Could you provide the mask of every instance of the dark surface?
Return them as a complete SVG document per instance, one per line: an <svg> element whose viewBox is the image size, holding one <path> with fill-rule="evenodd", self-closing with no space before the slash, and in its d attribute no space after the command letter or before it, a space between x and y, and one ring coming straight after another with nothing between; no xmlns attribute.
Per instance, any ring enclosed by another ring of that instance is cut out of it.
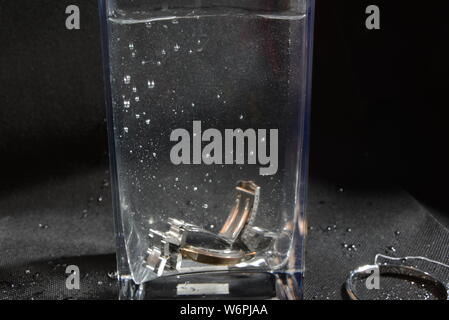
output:
<svg viewBox="0 0 449 320"><path fill-rule="evenodd" d="M44 185L28 189L24 192L2 197L0 207L5 210L0 217L0 249L3 254L0 259L0 299L113 299L117 297L116 282L107 275L115 271L115 262L112 217L109 195L109 188L104 186L105 167L85 174L57 179L52 179ZM308 206L309 230L306 252L305 299L345 299L341 289L349 271L361 265L373 263L377 253L400 257L408 255L421 255L441 261L448 261L449 232L431 216L425 208L407 193L399 189L347 189L343 187L312 179L310 187ZM66 273L64 268L68 265L79 265L81 278L81 290L65 290ZM355 246L355 250L346 249L344 245ZM98 196L104 198L100 204L97 200Z"/></svg>
<svg viewBox="0 0 449 320"><path fill-rule="evenodd" d="M364 28L364 10L368 1L318 1L315 46L314 84L311 152L311 180L308 215L310 227L306 256L305 294L308 299L342 298L341 287L348 271L361 264L372 263L376 253L384 253L391 245L397 250L390 255L422 255L448 261L448 232L431 217L430 212L447 226L449 218L447 197L449 172L447 111L449 82L447 4L440 2L427 7L424 15L409 1L377 1L382 11L382 30L371 32ZM99 31L95 0L78 1L82 14L81 31L69 31L64 28L65 7L74 1L38 0L0 0L0 35L3 44L0 56L0 155L0 299L23 298L116 298L114 283L107 275L114 270L114 239L108 180ZM79 264L82 280L81 291L65 291L65 264ZM357 251L348 251L342 244L355 245Z"/></svg>
<svg viewBox="0 0 449 320"><path fill-rule="evenodd" d="M345 188L322 182L314 182L310 186L309 208L308 213L309 229L306 250L305 299L347 299L346 295L342 291L344 283L350 271L362 265L373 264L376 254L384 254L392 257L423 256L437 261L448 262L449 258L449 231L433 217L431 213L409 194L403 190L398 188L378 189ZM410 299L419 299L418 291L415 295L408 293ZM399 297L406 298L406 292L402 291Z"/></svg>

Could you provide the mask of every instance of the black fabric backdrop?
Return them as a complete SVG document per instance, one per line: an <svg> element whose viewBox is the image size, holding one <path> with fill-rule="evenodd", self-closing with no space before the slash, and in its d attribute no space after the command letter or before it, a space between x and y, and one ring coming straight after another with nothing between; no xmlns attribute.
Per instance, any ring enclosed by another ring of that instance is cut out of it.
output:
<svg viewBox="0 0 449 320"><path fill-rule="evenodd" d="M376 253L388 253L392 255L422 255L448 262L448 211L447 196L449 128L446 124L449 82L447 5L441 2L425 8L406 1L323 1L317 0L311 156L311 180L308 205L309 231L306 254L305 297L309 299L344 299L341 288L348 271L361 264L372 263ZM0 0L0 38L2 42L0 56L0 162L0 299L116 298L116 283L108 274L115 269L114 240L110 196L98 15L96 1ZM368 32L364 26L364 10L369 3L381 6L382 30ZM80 265L84 285L79 292L65 290L65 267L69 264ZM65 29L65 7L75 3L81 8L81 30L71 31ZM350 251L344 244L357 248Z"/></svg>

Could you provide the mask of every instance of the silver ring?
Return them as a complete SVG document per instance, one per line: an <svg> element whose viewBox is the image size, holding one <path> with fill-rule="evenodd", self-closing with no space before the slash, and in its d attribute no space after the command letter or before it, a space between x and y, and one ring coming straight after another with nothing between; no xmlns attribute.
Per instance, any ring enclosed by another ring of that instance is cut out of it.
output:
<svg viewBox="0 0 449 320"><path fill-rule="evenodd" d="M372 275L372 271L378 270L379 275L384 275L388 274L401 275L424 280L428 281L432 284L445 295L445 300L449 300L449 284L441 280L427 272L408 266L396 265L383 264L381 265L366 265L358 268L358 269L351 271L345 285L347 293L352 300L363 300L357 295L354 282L357 280L364 279Z"/></svg>

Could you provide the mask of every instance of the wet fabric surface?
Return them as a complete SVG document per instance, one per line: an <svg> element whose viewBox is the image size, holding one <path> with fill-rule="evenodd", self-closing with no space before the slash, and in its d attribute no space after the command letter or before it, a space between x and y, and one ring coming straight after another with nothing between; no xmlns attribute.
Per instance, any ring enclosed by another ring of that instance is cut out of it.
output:
<svg viewBox="0 0 449 320"><path fill-rule="evenodd" d="M445 263L449 262L449 231L433 217L430 212L405 191L399 189L381 190L353 190L340 188L316 182L311 184L309 202L309 231L306 249L305 299L347 299L343 289L343 285L350 271L362 265L373 264L376 254L382 254L394 257L417 256L422 256ZM406 299L417 299L424 298L418 289L413 295L413 288L403 287L395 297Z"/></svg>
<svg viewBox="0 0 449 320"><path fill-rule="evenodd" d="M3 193L0 199L0 252L0 299L117 299L116 281L111 276L115 269L114 241L112 217L106 167L73 175L50 179L39 185L11 193ZM361 265L372 264L377 253L400 257L408 255L422 255L440 261L448 261L449 233L409 194L399 189L362 191L346 189L312 179L310 187L308 207L309 231L306 250L305 299L344 299L343 284L349 271ZM66 267L76 265L80 270L80 290L66 290ZM408 298L419 298L419 289L416 296L408 294Z"/></svg>

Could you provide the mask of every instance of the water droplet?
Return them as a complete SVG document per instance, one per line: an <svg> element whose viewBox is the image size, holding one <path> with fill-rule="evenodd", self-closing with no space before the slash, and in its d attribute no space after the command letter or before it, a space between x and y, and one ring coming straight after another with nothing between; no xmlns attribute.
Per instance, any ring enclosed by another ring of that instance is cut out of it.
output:
<svg viewBox="0 0 449 320"><path fill-rule="evenodd" d="M217 94L217 99L220 99L221 97L221 95L219 94Z"/></svg>
<svg viewBox="0 0 449 320"><path fill-rule="evenodd" d="M124 78L124 83L126 84L130 84L131 80L131 76L130 75L126 75Z"/></svg>
<svg viewBox="0 0 449 320"><path fill-rule="evenodd" d="M25 274L29 274L32 272L28 269L26 269L25 272Z"/></svg>
<svg viewBox="0 0 449 320"><path fill-rule="evenodd" d="M172 24L177 24L180 22L178 20L174 19L173 21L172 19Z"/></svg>
<svg viewBox="0 0 449 320"><path fill-rule="evenodd" d="M127 127L125 127L123 128L125 133L128 133L129 132L129 128Z"/></svg>
<svg viewBox="0 0 449 320"><path fill-rule="evenodd" d="M194 51L190 49L188 52L190 53L188 54L192 54L193 52Z"/></svg>
<svg viewBox="0 0 449 320"><path fill-rule="evenodd" d="M100 195L97 199L97 203L100 204L103 202L103 197L101 196Z"/></svg>
<svg viewBox="0 0 449 320"><path fill-rule="evenodd" d="M178 52L180 50L180 46L177 44L175 44L174 49L175 52Z"/></svg>
<svg viewBox="0 0 449 320"><path fill-rule="evenodd" d="M161 64L161 61L157 61L156 65L157 64L159 66L161 66L162 62Z"/></svg>
<svg viewBox="0 0 449 320"><path fill-rule="evenodd" d="M43 229L47 229L50 227L48 225L39 223L38 226L39 228Z"/></svg>
<svg viewBox="0 0 449 320"><path fill-rule="evenodd" d="M396 229L395 234L397 236L401 235L401 233L398 229L397 231Z"/></svg>
<svg viewBox="0 0 449 320"><path fill-rule="evenodd" d="M137 92L137 88L134 86L132 89L132 90L135 94Z"/></svg>
<svg viewBox="0 0 449 320"><path fill-rule="evenodd" d="M155 81L153 80L148 80L147 83L147 85L149 89L153 89L155 86Z"/></svg>
<svg viewBox="0 0 449 320"><path fill-rule="evenodd" d="M191 105L193 107L195 107L195 103L192 102Z"/></svg>
<svg viewBox="0 0 449 320"><path fill-rule="evenodd" d="M146 119L148 120L145 120L145 122L148 126L150 123L150 119Z"/></svg>
<svg viewBox="0 0 449 320"><path fill-rule="evenodd" d="M140 119L140 115L138 114L135 115L136 119Z"/></svg>
<svg viewBox="0 0 449 320"><path fill-rule="evenodd" d="M124 105L123 105L125 109L129 109L130 107L130 100L126 99L124 101Z"/></svg>
<svg viewBox="0 0 449 320"><path fill-rule="evenodd" d="M242 120L244 119L244 116L242 115L240 115L239 119Z"/></svg>
<svg viewBox="0 0 449 320"><path fill-rule="evenodd" d="M196 187L194 187L193 190L196 191L199 189Z"/></svg>
<svg viewBox="0 0 449 320"><path fill-rule="evenodd" d="M134 50L134 43L132 42L130 42L128 46L130 50Z"/></svg>
<svg viewBox="0 0 449 320"><path fill-rule="evenodd" d="M102 281L98 281L97 284L99 285L103 285L103 282Z"/></svg>
<svg viewBox="0 0 449 320"><path fill-rule="evenodd" d="M205 209L207 209L209 207L208 204L204 204L201 206Z"/></svg>
<svg viewBox="0 0 449 320"><path fill-rule="evenodd" d="M346 231L347 232L349 233L353 231L352 230L351 228L347 228Z"/></svg>
<svg viewBox="0 0 449 320"><path fill-rule="evenodd" d="M147 22L146 25L147 28L151 28L152 26L151 22Z"/></svg>
<svg viewBox="0 0 449 320"><path fill-rule="evenodd" d="M390 247L387 247L387 251L390 252L396 253L394 252L396 252L396 248L392 246L388 246Z"/></svg>
<svg viewBox="0 0 449 320"><path fill-rule="evenodd" d="M161 54L164 55L166 55L166 51L164 48L162 51L161 49Z"/></svg>
<svg viewBox="0 0 449 320"><path fill-rule="evenodd" d="M338 192L343 193L344 192L344 188L340 188L339 187Z"/></svg>
<svg viewBox="0 0 449 320"><path fill-rule="evenodd" d="M152 154L155 159L157 155L156 153L155 153Z"/></svg>
<svg viewBox="0 0 449 320"><path fill-rule="evenodd" d="M136 96L135 99L136 102L139 102L140 101L140 97L138 96Z"/></svg>

